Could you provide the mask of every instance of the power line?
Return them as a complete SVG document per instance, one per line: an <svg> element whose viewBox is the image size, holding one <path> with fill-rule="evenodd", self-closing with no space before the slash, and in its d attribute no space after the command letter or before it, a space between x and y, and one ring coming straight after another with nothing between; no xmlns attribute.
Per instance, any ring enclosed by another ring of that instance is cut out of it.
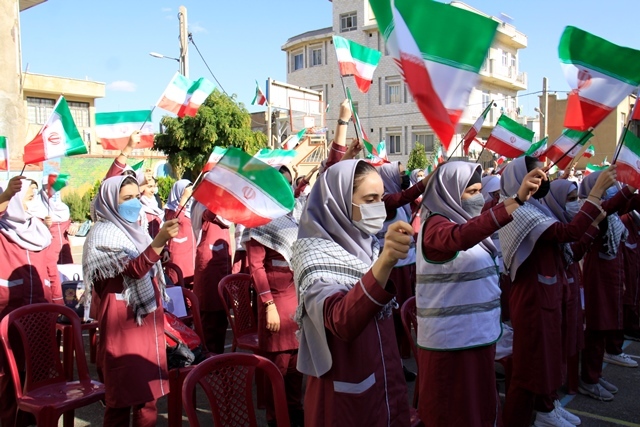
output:
<svg viewBox="0 0 640 427"><path fill-rule="evenodd" d="M219 81L209 66L196 44L193 38L192 33L189 33L188 36L190 42L192 43L202 60L209 71L222 91L226 94L225 95L229 96L225 89L224 89Z"/></svg>

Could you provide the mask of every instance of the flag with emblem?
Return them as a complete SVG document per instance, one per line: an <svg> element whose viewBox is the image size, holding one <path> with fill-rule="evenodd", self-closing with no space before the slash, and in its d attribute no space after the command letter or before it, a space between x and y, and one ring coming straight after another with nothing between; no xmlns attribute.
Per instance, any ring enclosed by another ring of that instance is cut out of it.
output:
<svg viewBox="0 0 640 427"><path fill-rule="evenodd" d="M39 132L24 148L23 162L26 164L32 164L59 157L79 155L88 153L87 148L74 122L66 100L62 95L58 100L50 116Z"/></svg>
<svg viewBox="0 0 640 427"><path fill-rule="evenodd" d="M537 142L532 144L530 148L522 155L527 156L536 157L540 159L538 160L544 161L545 159L544 153L547 149L547 145L548 137L546 137L541 140Z"/></svg>
<svg viewBox="0 0 640 427"><path fill-rule="evenodd" d="M251 105L263 105L267 103L267 100L265 95L262 91L256 79L256 89L254 98L251 103Z"/></svg>
<svg viewBox="0 0 640 427"><path fill-rule="evenodd" d="M206 172L212 169L219 161L225 153L226 153L227 149L222 147L217 146L215 146L203 169L203 172Z"/></svg>
<svg viewBox="0 0 640 427"><path fill-rule="evenodd" d="M530 149L535 132L529 129L503 114L500 117L489 137L485 145L485 148L509 158L516 158L528 151Z"/></svg>
<svg viewBox="0 0 640 427"><path fill-rule="evenodd" d="M600 165L596 165L589 163L586 165L585 172L585 176L591 173L604 170L608 167L606 166Z"/></svg>
<svg viewBox="0 0 640 427"><path fill-rule="evenodd" d="M7 138L4 136L0 136L0 170L3 171L8 171L9 169L9 153L8 149Z"/></svg>
<svg viewBox="0 0 640 427"><path fill-rule="evenodd" d="M278 170L255 158L243 151L231 146L217 163L214 168L205 174L201 182L193 191L193 197L213 212L232 222L242 224L249 228L263 225L290 212L294 206L294 196L290 185Z"/></svg>
<svg viewBox="0 0 640 427"><path fill-rule="evenodd" d="M214 84L205 78L200 78L197 80L193 81L178 73L176 73L160 98L156 105L165 110L173 113L181 118L185 116L195 117L198 110L215 88Z"/></svg>
<svg viewBox="0 0 640 427"><path fill-rule="evenodd" d="M435 1L397 0L369 0L380 32L385 39L389 53L397 63L419 109L444 146L448 150L458 123L466 106L471 92L477 84L480 70L485 60L497 29L498 22L486 16L447 4ZM446 33L446 43L442 38Z"/></svg>
<svg viewBox="0 0 640 427"><path fill-rule="evenodd" d="M565 76L572 90L568 97L564 127L571 129L585 131L595 127L629 95L640 85L640 51L616 45L599 37L572 26L567 26L561 37L559 47L559 56Z"/></svg>
<svg viewBox="0 0 640 427"><path fill-rule="evenodd" d="M253 157L263 162L272 166L279 166L288 165L295 158L297 153L294 150L276 149L263 148L257 152Z"/></svg>
<svg viewBox="0 0 640 427"><path fill-rule="evenodd" d="M570 129L564 129L562 133L554 143L549 147L545 153L546 157L561 169L565 169L571 162L586 143L593 135L591 132L582 132Z"/></svg>
<svg viewBox="0 0 640 427"><path fill-rule="evenodd" d="M353 75L357 86L361 92L367 93L373 80L373 76L374 72L377 67L381 57L381 52L359 44L339 36L333 35L333 43L335 48L341 76L349 76Z"/></svg>
<svg viewBox="0 0 640 427"><path fill-rule="evenodd" d="M594 156L595 154L595 147L592 145L591 144L583 154L584 157L586 158L590 158Z"/></svg>
<svg viewBox="0 0 640 427"><path fill-rule="evenodd" d="M297 134L293 135L290 136L285 142L285 148L288 150L293 150L303 139L304 138L306 133L307 133L307 129L303 127Z"/></svg>
<svg viewBox="0 0 640 427"><path fill-rule="evenodd" d="M363 145L365 158L373 165L378 166L389 162L388 159L386 147L386 143L384 140L375 145L371 143L362 125L359 117L353 105L351 94L349 88L346 88L347 96L356 125L356 130L359 138Z"/></svg>
<svg viewBox="0 0 640 427"><path fill-rule="evenodd" d="M103 149L114 150L122 150L127 144L130 136L135 130L140 130L140 142L135 148L139 149L146 148L152 148L154 140L153 124L149 121L151 118L151 110L137 110L135 111L107 112L108 113L96 113L96 133L99 139Z"/></svg>
<svg viewBox="0 0 640 427"><path fill-rule="evenodd" d="M465 135L463 138L463 148L465 155L468 155L470 146L473 141L476 137L481 129L486 118L494 102L490 102L484 110L474 123L474 124Z"/></svg>
<svg viewBox="0 0 640 427"><path fill-rule="evenodd" d="M70 178L69 174L60 173L58 174L52 174L48 175L47 182L48 186L47 191L48 197L50 198L57 192L68 185Z"/></svg>
<svg viewBox="0 0 640 427"><path fill-rule="evenodd" d="M636 188L640 188L640 138L635 135L631 132L627 131L626 133L616 161L617 169L617 180L622 183L630 185Z"/></svg>

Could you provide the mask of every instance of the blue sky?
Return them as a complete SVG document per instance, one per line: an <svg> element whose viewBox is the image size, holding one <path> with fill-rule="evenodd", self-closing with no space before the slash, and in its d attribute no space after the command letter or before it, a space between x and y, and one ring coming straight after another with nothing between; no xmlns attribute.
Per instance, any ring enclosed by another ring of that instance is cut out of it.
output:
<svg viewBox="0 0 640 427"><path fill-rule="evenodd" d="M177 58L179 52L177 11L180 4L187 6L189 26L197 45L223 87L229 93L235 93L250 111L260 111L263 107L251 105L257 79L263 87L267 77L286 82L285 54L280 48L290 36L332 25L332 3L327 0L238 0L230 1L208 0L185 0L181 3L162 0L50 0L21 14L23 68L29 67L29 72L100 81L107 84L106 97L97 101L98 112L151 108L176 70L177 61L153 58L148 53L153 51ZM499 16L504 13L513 18L512 24L528 36L528 47L520 52L520 70L528 73L529 88L520 94L541 90L543 76L549 77L551 90L566 91L568 87L562 75L557 57L557 44L565 25L574 25L618 44L640 49L640 36L637 31L637 0L540 0L536 1L510 0L467 0L466 3L490 15ZM191 79L202 76L214 80L191 44L189 50ZM518 102L528 114L533 114L533 107L537 106L537 96L523 96ZM153 117L156 123L164 113L156 110Z"/></svg>

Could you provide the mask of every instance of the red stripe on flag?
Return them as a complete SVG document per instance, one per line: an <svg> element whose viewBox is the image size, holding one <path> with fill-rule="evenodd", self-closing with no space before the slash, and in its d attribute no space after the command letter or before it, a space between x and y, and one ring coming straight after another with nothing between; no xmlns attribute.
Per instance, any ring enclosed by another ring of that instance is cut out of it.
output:
<svg viewBox="0 0 640 427"><path fill-rule="evenodd" d="M101 138L100 143L103 149L110 150L121 150L127 145L129 137L128 136L120 138ZM154 135L141 135L140 139L140 143L136 147L136 149L153 148L154 140Z"/></svg>
<svg viewBox="0 0 640 427"><path fill-rule="evenodd" d="M38 133L31 142L25 145L24 149L23 162L26 164L32 164L44 161L46 156L45 155L45 149L44 142L42 138L42 133Z"/></svg>
<svg viewBox="0 0 640 427"><path fill-rule="evenodd" d="M465 154L468 155L470 146L471 144L474 140L478 133L476 129L472 127L468 132L464 141L463 145L463 149Z"/></svg>
<svg viewBox="0 0 640 427"><path fill-rule="evenodd" d="M617 167L616 172L618 181L636 188L640 188L640 174L637 169L620 161L616 162Z"/></svg>
<svg viewBox="0 0 640 427"><path fill-rule="evenodd" d="M570 164L573 159L574 158L568 155L562 158L562 159L559 163L555 163L558 158L559 160L561 156L566 153L555 145L550 146L544 154L544 155L560 169L564 169Z"/></svg>
<svg viewBox="0 0 640 427"><path fill-rule="evenodd" d="M613 109L607 106L582 98L574 92L569 94L567 102L567 106L564 124L564 127L575 130L584 131L597 126Z"/></svg>
<svg viewBox="0 0 640 427"><path fill-rule="evenodd" d="M517 158L525 152L505 143L499 139L493 136L490 136L487 141L484 147L487 149L504 156L508 158Z"/></svg>

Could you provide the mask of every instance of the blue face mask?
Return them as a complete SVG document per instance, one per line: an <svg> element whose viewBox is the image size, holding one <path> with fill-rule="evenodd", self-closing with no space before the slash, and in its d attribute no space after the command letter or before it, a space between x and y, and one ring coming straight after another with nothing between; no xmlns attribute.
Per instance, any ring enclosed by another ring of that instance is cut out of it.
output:
<svg viewBox="0 0 640 427"><path fill-rule="evenodd" d="M604 196L603 194L602 200L608 200L612 198L617 194L618 190L617 186L615 185L613 185L606 190Z"/></svg>
<svg viewBox="0 0 640 427"><path fill-rule="evenodd" d="M122 203L118 205L118 212L121 217L129 223L133 223L137 222L142 205L138 198L133 198Z"/></svg>

